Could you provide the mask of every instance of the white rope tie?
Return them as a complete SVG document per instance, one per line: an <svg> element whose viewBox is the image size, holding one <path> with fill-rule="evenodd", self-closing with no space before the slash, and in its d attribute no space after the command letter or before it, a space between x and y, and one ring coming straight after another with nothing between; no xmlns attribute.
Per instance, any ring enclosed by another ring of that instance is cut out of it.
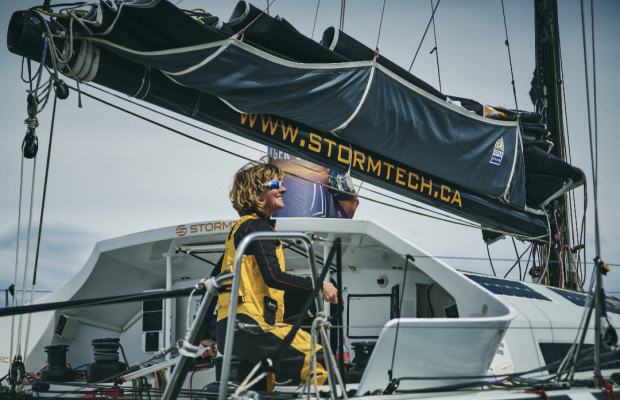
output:
<svg viewBox="0 0 620 400"><path fill-rule="evenodd" d="M330 346L325 346L326 364L328 370L333 368L335 376L342 390L344 400L349 400L346 392L346 387L339 372L337 362L331 350ZM329 343L329 339L327 337L326 329L325 325L321 327L320 332L322 336L324 343Z"/></svg>
<svg viewBox="0 0 620 400"><path fill-rule="evenodd" d="M198 289L194 288L190 294L189 298L188 299L187 309L186 316L186 340L188 339L190 330L190 319L191 303L192 297L195 292Z"/></svg>
<svg viewBox="0 0 620 400"><path fill-rule="evenodd" d="M251 372L247 375L243 382L238 386L231 398L241 400L257 399L258 393L248 390L262 379L268 374L265 372L260 373L256 378L252 379L252 377L259 371L261 364L259 361L254 367ZM270 367L274 365L271 359L266 359ZM224 382L220 382L221 385Z"/></svg>
<svg viewBox="0 0 620 400"><path fill-rule="evenodd" d="M28 118L24 121L24 125L25 123L29 129L35 129L39 126L38 119L35 117L31 117L33 118Z"/></svg>
<svg viewBox="0 0 620 400"><path fill-rule="evenodd" d="M217 283L214 277L209 277L211 278L201 280L201 282L212 296L219 296L220 294L220 290L219 292L220 287Z"/></svg>
<svg viewBox="0 0 620 400"><path fill-rule="evenodd" d="M327 320L325 311L321 312L318 312L316 317L312 324L311 331L311 361L310 370L307 379L307 384L306 384L308 400L311 400L310 392L310 388L313 383L315 390L315 395L317 400L321 400L318 385L316 361L316 354L318 343L318 336L317 332L319 328L319 326Z"/></svg>
<svg viewBox="0 0 620 400"><path fill-rule="evenodd" d="M313 382L316 398L320 400L320 398L318 386L316 362L316 355L318 344L318 336L321 335L324 343L329 343L326 331L330 326L325 310L318 313L312 324L311 331L311 367L306 384L307 388L308 399L310 399L310 387ZM332 369L338 383L341 388L344 400L349 400L346 391L346 387L339 372L336 360L329 346L324 346L325 366L329 375ZM330 392L332 400L336 400L337 393Z"/></svg>

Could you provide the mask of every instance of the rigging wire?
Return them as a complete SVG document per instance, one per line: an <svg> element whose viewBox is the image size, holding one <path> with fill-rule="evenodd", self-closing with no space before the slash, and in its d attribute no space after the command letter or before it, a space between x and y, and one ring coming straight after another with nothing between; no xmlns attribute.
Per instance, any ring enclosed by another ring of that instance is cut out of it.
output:
<svg viewBox="0 0 620 400"><path fill-rule="evenodd" d="M93 88L112 96L130 103L137 106L168 118L181 123L192 127L199 130L203 131L228 141L248 148L256 151L262 154L268 154L265 151L251 146L251 145L238 141L210 130L204 128L181 119L149 107L137 102L131 100L109 91L85 82L82 84L92 88ZM320 173L319 171L312 170L313 172ZM305 168L311 169L306 166Z"/></svg>
<svg viewBox="0 0 620 400"><path fill-rule="evenodd" d="M520 275L519 280L521 281L525 281L526 273L527 273L530 262L534 253L534 244L531 244L530 247L532 250L529 254L527 264L526 262L526 266L523 272L523 276L521 277Z"/></svg>
<svg viewBox="0 0 620 400"><path fill-rule="evenodd" d="M430 26L430 25L434 18L435 13L441 0L438 0L437 4L436 4L431 16L431 18L428 23L422 38L420 42L417 50L410 66L407 72L411 72L412 67L416 59L424 40Z"/></svg>
<svg viewBox="0 0 620 400"><path fill-rule="evenodd" d="M596 72L596 67L595 60L596 62L595 51L595 42L594 17L593 0L591 0L591 27L592 33L591 37L592 45L592 56L593 92L594 96L593 100L594 104L594 132L595 154L595 168L594 170L598 179L598 135L597 112L597 95ZM596 181L595 185L598 183Z"/></svg>
<svg viewBox="0 0 620 400"><path fill-rule="evenodd" d="M262 154L269 154L263 150L251 146L251 145L240 142L226 136L217 133L213 131L199 126L165 113L131 100L127 98L88 83L83 83L83 84L107 94L127 102L186 125L213 135L231 142L248 148L256 151ZM467 221L451 215L449 215L412 203L366 187L366 190L383 197L385 197L422 210L442 216L446 218L450 218L463 223L467 223ZM306 165L295 163L294 161L288 160L288 162L302 168L321 175L331 178L331 176L321 171L318 171ZM358 187L358 192L361 187L361 183Z"/></svg>
<svg viewBox="0 0 620 400"><path fill-rule="evenodd" d="M586 213L588 204L587 187L587 181L585 173L582 170L582 174L584 181L584 209L583 213L581 231L581 235L579 241L579 245L583 244L583 251L584 259L583 257L584 265L583 274L581 280L581 287L583 288L587 274L587 265L586 261L587 259L585 243L586 235ZM579 251L577 255L577 266L580 262L581 251Z"/></svg>
<svg viewBox="0 0 620 400"><path fill-rule="evenodd" d="M541 250L546 252L545 262L543 263L541 258L541 274L539 279L537 283L539 284L543 281L545 277L545 273L547 273L547 279L546 283L548 284L550 283L549 278L548 268L550 252L551 252L551 227L549 217L547 212L542 205L540 208L544 213L547 221L548 229L548 241ZM543 264L545 269L542 269Z"/></svg>
<svg viewBox="0 0 620 400"><path fill-rule="evenodd" d="M566 92L563 68L563 62L561 42L559 34L557 38L559 55L560 73L560 77L564 107L564 122L563 127L565 127L565 139L563 142L564 154L569 164L572 164L572 155L570 142L569 125L567 109ZM571 191L568 195L570 223L570 230L572 242L579 246L581 245L581 240L579 240L579 233L577 223L577 208L574 191ZM579 275L579 263L575 267L577 271ZM559 20L558 18L557 28L559 32ZM579 284L579 278L578 280L577 285L584 286ZM579 249L579 254L582 252Z"/></svg>
<svg viewBox="0 0 620 400"><path fill-rule="evenodd" d="M521 266L520 261L526 252L528 252L532 246L532 244L530 244L526 250L520 255L517 253L517 260L504 276L504 278L507 278L508 274L514 269L517 264L519 265L519 280L521 280ZM517 251L515 244L513 238L513 243L515 246L515 251ZM527 264L526 266L526 272L527 270ZM529 258L528 260L528 265L529 263ZM530 255L531 257L531 252Z"/></svg>
<svg viewBox="0 0 620 400"><path fill-rule="evenodd" d="M375 203L410 213L470 228L485 230L491 232L499 233L516 237L526 240L539 240L547 235L534 237L516 234L517 233L506 232L481 226L475 224L457 221L425 214L407 208L401 207L368 197L357 195L358 198L371 201ZM225 153L242 159L252 163L257 161L215 145L182 132L178 130L135 113L86 93L82 91L82 94L118 110L122 111L148 122L187 138L221 151ZM351 194L350 192L336 188L326 184L312 180L288 171L284 171L287 175L339 192L347 194ZM70 89L77 91L77 89L71 86L66 86Z"/></svg>
<svg viewBox="0 0 620 400"><path fill-rule="evenodd" d="M583 0L581 0L581 8L582 30L583 39L584 61L587 105L589 140L590 145L591 165L592 169L594 201L595 225L595 242L596 256L600 258L599 223L597 201L597 171L596 167L597 163L595 149L595 139L593 138L591 118L590 93L587 54L586 35L585 24L584 7ZM595 71L593 71L593 75L596 75ZM594 27L592 27L593 31L594 33Z"/></svg>
<svg viewBox="0 0 620 400"><path fill-rule="evenodd" d="M487 249L488 257L491 267L493 271L494 276L497 276L494 268L490 254L489 246L487 243Z"/></svg>
<svg viewBox="0 0 620 400"><path fill-rule="evenodd" d="M239 41L243 42L245 30L246 31L254 22L256 22L266 11L268 16L269 14L268 12L270 7L276 0L272 0L271 3L268 3L266 9L265 9L253 20L246 26L238 32L237 32L236 36L239 37L240 34L240 36Z"/></svg>
<svg viewBox="0 0 620 400"><path fill-rule="evenodd" d="M526 240L539 240L548 235L544 235L537 237L532 237L493 229L481 226L471 223L463 222L429 215L406 208L387 203L379 200L363 196L357 195L358 198L368 200L372 202L410 213L450 223L480 230L484 230L516 237ZM82 92L84 95L116 109L120 110L145 121L150 122L162 128L169 130L182 136L234 156L253 163L257 162L254 160L197 138L138 114L130 111L89 94ZM329 189L335 191L347 194L351 194L350 192L343 190L309 179L288 171L283 171L289 175L297 178ZM77 91L75 87L66 86L71 89Z"/></svg>
<svg viewBox="0 0 620 400"><path fill-rule="evenodd" d="M438 49L436 35L436 29L435 24L434 13L432 18L433 24L433 30L434 36L435 46L431 52L430 54L434 53L435 51L436 58L438 75L439 87L439 92L442 92L441 80L438 56ZM434 0L431 0L431 10L435 9L434 8Z"/></svg>
<svg viewBox="0 0 620 400"><path fill-rule="evenodd" d="M28 225L25 266L22 293L21 306L25 305L24 304L25 296L27 288L27 277L29 260L30 248L30 243L32 223L32 217L34 201L35 182L36 172L37 156L35 155L33 162L33 172L31 192L30 207ZM24 316L20 315L18 326L17 349L16 349L18 354L21 353L22 325L23 327L23 317ZM23 361L25 364L25 357Z"/></svg>
<svg viewBox="0 0 620 400"><path fill-rule="evenodd" d="M375 53L374 57L376 60L379 56L379 43L382 26L386 2L386 0L384 0L383 5L378 34L376 45Z"/></svg>
<svg viewBox="0 0 620 400"><path fill-rule="evenodd" d="M504 5L504 1L502 0L501 2L502 6L503 18L505 29L506 38L505 45L507 46L510 66L511 75L512 79L511 83L512 85L515 102L516 110L518 116L519 110L516 91L515 82L512 63L511 58L510 46L508 36Z"/></svg>
<svg viewBox="0 0 620 400"><path fill-rule="evenodd" d="M320 0L318 0L317 4L317 8L316 10L314 22L312 32L311 38L313 39L314 34L317 20L318 16L319 9L320 5Z"/></svg>
<svg viewBox="0 0 620 400"><path fill-rule="evenodd" d="M30 305L33 305L37 274L39 256L42 230L45 205L46 196L49 173L49 167L50 161L54 126L57 100L58 97L56 92L54 99L51 124L47 158L42 200L39 225L35 260L31 293ZM27 355L29 338L31 323L31 314L28 314L28 318L26 334L26 339L24 351L24 361Z"/></svg>
<svg viewBox="0 0 620 400"><path fill-rule="evenodd" d="M83 83L89 86L100 90L108 94L140 106L162 115L166 116L175 120L197 128L238 144L242 145L260 152L266 154L264 151L252 147L246 144L241 143L221 135L219 135L213 132L173 117L163 113L144 106L102 89L86 83ZM390 197L391 198L409 205L447 218L451 218L457 221L464 222L458 219L453 216L449 216L414 204ZM316 171L306 166L301 166L309 170L328 176L320 171ZM388 197L388 196L369 189L371 192ZM248 28L258 17L242 30L243 31ZM78 94L81 94L79 87L78 83ZM54 53L58 58L58 55L55 51ZM381 26L378 34L380 35ZM298 165L298 164L291 162L292 163ZM273 0L271 4L275 1ZM385 8L385 1L384 6Z"/></svg>
<svg viewBox="0 0 620 400"><path fill-rule="evenodd" d="M513 236L512 241L517 257L517 262L519 266L519 275L520 277L522 273L522 269L521 265L520 260L523 254L525 254L525 252L520 256L519 256L514 237Z"/></svg>
<svg viewBox="0 0 620 400"><path fill-rule="evenodd" d="M15 285L13 291L12 306L15 307L17 302L17 287L16 285L18 277L19 263L19 254L21 219L22 202L23 188L23 179L24 161L23 146L22 148L20 180L19 202L18 207L18 223L17 227L16 250L15 272L14 281ZM10 353L9 355L12 360L14 356L13 352L14 334L15 320L15 316L12 316L11 331Z"/></svg>
<svg viewBox="0 0 620 400"><path fill-rule="evenodd" d="M597 124L596 79L595 56L595 41L593 0L591 0L592 60L593 66L594 102L595 129L593 138L591 123L591 118L589 92L589 77L587 71L587 53L585 29L585 20L583 0L581 0L581 10L584 56L584 61L586 76L586 92L588 99L588 122L591 160L592 166L594 202L595 226L595 240L596 254L595 261L602 263L601 259L600 238L600 228L598 214L598 145ZM595 292L595 301L592 303L595 310L594 324L597 332L600 328L601 308L599 293L603 294L602 274L599 270L603 267L596 264L593 270L596 277ZM601 336L595 335L595 365L594 372L600 374L601 367L600 363L601 359L600 356ZM598 378L595 379L595 387L600 387L600 382Z"/></svg>
<svg viewBox="0 0 620 400"><path fill-rule="evenodd" d="M346 7L346 0L341 0L340 20L340 24L339 27L340 31L344 32L345 11Z"/></svg>
<svg viewBox="0 0 620 400"><path fill-rule="evenodd" d="M485 261L486 262L489 258L456 256L430 255L417 254L415 257L421 259L421 258L449 260ZM407 255L407 254L395 252L385 248L371 248L349 244L344 245L348 248L362 249L369 252L376 252L382 254L388 254L398 256L404 259ZM516 263L516 259L496 258L494 261ZM327 243L333 243L333 241L319 237L315 239ZM609 266L620 267L620 264L613 264L605 263ZM287 247L287 249L296 252L295 247ZM470 271L460 270L465 273L469 273ZM296 253L304 256L304 253L298 252ZM535 252L539 250L532 248ZM594 264L594 262L590 262L590 264ZM538 245L533 244L533 247Z"/></svg>

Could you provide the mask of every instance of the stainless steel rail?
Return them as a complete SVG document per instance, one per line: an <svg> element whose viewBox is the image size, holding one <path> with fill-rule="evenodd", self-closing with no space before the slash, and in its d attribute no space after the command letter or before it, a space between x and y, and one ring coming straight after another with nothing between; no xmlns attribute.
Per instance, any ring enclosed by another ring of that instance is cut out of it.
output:
<svg viewBox="0 0 620 400"><path fill-rule="evenodd" d="M305 242L308 255L313 283L315 286L322 283L317 281L319 275L316 267L314 247L312 241L308 235L300 232L287 232L283 233L275 232L256 232L248 235L240 242L236 250L236 254L233 266L233 271L234 275L229 306L229 312L226 333L226 341L228 344L225 348L219 391L218 400L226 400L227 394L228 384L234 339L235 327L240 279L242 258L247 248L252 241L260 239L299 239ZM324 308L320 292L316 301L318 311L323 311ZM329 378L332 383L334 382L331 372ZM162 400L169 400L165 398Z"/></svg>
<svg viewBox="0 0 620 400"><path fill-rule="evenodd" d="M169 383L166 387L161 400L169 400L177 398L183 384L187 373L186 369L188 357L180 355ZM198 334L210 304L216 296L209 291L207 291L206 296L203 300L195 319L185 340L187 342L192 345L199 339ZM224 281L228 281L234 277L232 273L225 273L214 278L216 286L220 287Z"/></svg>

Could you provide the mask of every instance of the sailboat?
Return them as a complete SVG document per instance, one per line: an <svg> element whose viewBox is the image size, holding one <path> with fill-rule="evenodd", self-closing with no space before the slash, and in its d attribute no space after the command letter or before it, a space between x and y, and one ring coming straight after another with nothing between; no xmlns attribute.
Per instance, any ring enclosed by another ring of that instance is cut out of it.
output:
<svg viewBox="0 0 620 400"><path fill-rule="evenodd" d="M9 30L9 49L30 59L48 53L54 70L62 70L81 81L88 80L270 145L356 176L483 225L488 243L508 234L525 240L539 241L552 233L545 205L584 182L579 170L541 148L542 143L522 144L526 132L534 142L549 135L535 136L543 115L484 105L462 97L446 96L394 66L384 57L336 29L325 31L322 45L307 39L283 18L273 18L245 2L239 3L227 23L199 11L192 16L167 1L102 4L90 14L75 14L60 44L39 34L67 29L64 24L23 13L14 13ZM356 387L358 396L436 389L478 383L491 367L493 375L548 371L579 332L580 320L563 317L585 311L590 302L584 295L524 283L460 273L371 222L306 220L283 222L278 230L321 233L316 238L327 237L322 260L326 261L337 236L343 245L341 265L351 265L339 287L351 288L346 314L349 338L376 339L375 348ZM165 253L167 271L141 287L128 280L135 291L153 290L158 285L172 291L174 283L192 284L202 271L182 256L177 269L189 268L186 275L172 272L174 252L218 254L229 220L180 225L98 245L82 272L47 302L77 300L97 282L97 272L120 262L125 273L143 274L150 261L161 264ZM55 345L79 338L76 333L64 332L68 326L95 327L99 333L110 330L143 342L132 351L147 353L146 313L161 311L159 318L172 319L172 302L151 311L145 299L142 310L126 308L123 313L92 319L86 315L49 313L41 326L56 326ZM467 143L456 140L461 136L484 141L485 153L463 169L461 164L447 165ZM418 137L429 142L427 147L395 140L409 131L456 133L461 133L445 142L442 151L432 153L442 139ZM390 117L385 122L394 136L384 141L375 137L377 108ZM173 322L162 324L156 343L171 347ZM558 172L536 182L536 166L541 163L552 164ZM44 333L30 351L32 360L41 361L41 348L50 338ZM170 385L178 395L184 380L177 368ZM571 271L549 272L558 281L573 276ZM75 342L83 355L90 340L82 336ZM436 159L445 154L447 162L432 166L423 156ZM367 311L376 309L376 321L360 321ZM607 304L609 325L614 323L614 302ZM311 252L299 260L302 265L309 262L314 277ZM291 241L291 253L299 254L302 243ZM164 22L176 27L169 36L163 35ZM423 117L412 118L408 110L418 107ZM354 59L355 53L340 54L357 46L361 60ZM66 91L66 83L57 81L57 94ZM177 312L177 325L191 315ZM134 325L141 317L143 322L141 336ZM544 187L532 193L526 182ZM520 329L529 329L532 337L525 339ZM74 48L76 61L65 60ZM419 360L395 355L415 354ZM488 179L471 179L477 172ZM132 36L125 31L141 26ZM538 323L532 313L544 316ZM524 154L532 153L528 163Z"/></svg>

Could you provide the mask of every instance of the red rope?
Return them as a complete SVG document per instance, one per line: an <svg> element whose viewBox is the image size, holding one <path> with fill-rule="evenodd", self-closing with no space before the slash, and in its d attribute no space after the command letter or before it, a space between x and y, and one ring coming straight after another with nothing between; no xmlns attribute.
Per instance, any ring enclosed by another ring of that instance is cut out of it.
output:
<svg viewBox="0 0 620 400"><path fill-rule="evenodd" d="M585 261L586 257L585 242L586 220L586 213L588 201L587 194L587 181L585 173L581 171L584 182L584 206L582 222L581 231L578 245L584 245L583 252L584 250L584 255L583 276L581 280L581 290L583 290L583 286L585 283L587 273ZM577 265L580 265L581 249L577 252Z"/></svg>
<svg viewBox="0 0 620 400"><path fill-rule="evenodd" d="M614 391L612 385L606 382L606 381L600 373L595 372L594 375L599 378L601 385L605 390L608 398L608 400L619 400L620 398Z"/></svg>
<svg viewBox="0 0 620 400"><path fill-rule="evenodd" d="M272 0L272 2L252 21L244 28L237 33L237 36L241 35L241 37L239 40L239 41L243 41L245 31L257 20L265 13L265 11L269 9L269 7L277 0Z"/></svg>
<svg viewBox="0 0 620 400"><path fill-rule="evenodd" d="M201 367L193 371L190 377L190 400L193 400L192 395L192 381L195 373L203 370L211 366L211 363L208 363L201 366Z"/></svg>
<svg viewBox="0 0 620 400"><path fill-rule="evenodd" d="M526 393L535 394L540 396L546 400L550 400L545 390L543 389L539 390L529 390L524 392Z"/></svg>
<svg viewBox="0 0 620 400"><path fill-rule="evenodd" d="M560 243L560 251L558 255L559 257L559 266L560 274L558 283L560 288L564 288L564 262L563 264L564 258L564 242L563 231L558 223L557 216L557 208L554 212L554 219L556 227L557 232L555 236L556 241Z"/></svg>

